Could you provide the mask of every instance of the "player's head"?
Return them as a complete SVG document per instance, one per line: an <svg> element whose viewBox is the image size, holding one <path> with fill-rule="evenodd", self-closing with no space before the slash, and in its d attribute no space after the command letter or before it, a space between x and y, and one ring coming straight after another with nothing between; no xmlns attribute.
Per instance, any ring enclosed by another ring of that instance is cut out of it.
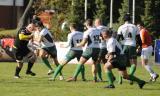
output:
<svg viewBox="0 0 160 96"><path fill-rule="evenodd" d="M77 30L77 26L76 23L70 23L69 27L72 32L73 29L73 31Z"/></svg>
<svg viewBox="0 0 160 96"><path fill-rule="evenodd" d="M37 15L33 15L32 20L34 20L41 21L41 20Z"/></svg>
<svg viewBox="0 0 160 96"><path fill-rule="evenodd" d="M123 18L125 22L127 21L131 21L131 18L130 13L126 13L124 16L124 18Z"/></svg>
<svg viewBox="0 0 160 96"><path fill-rule="evenodd" d="M137 25L138 29L140 30L144 28L144 23L142 22L138 22Z"/></svg>
<svg viewBox="0 0 160 96"><path fill-rule="evenodd" d="M111 37L112 37L112 33L111 29L106 28L102 30L101 35L102 33L102 38L107 39Z"/></svg>
<svg viewBox="0 0 160 96"><path fill-rule="evenodd" d="M93 26L93 21L91 19L87 19L84 24L87 28Z"/></svg>
<svg viewBox="0 0 160 96"><path fill-rule="evenodd" d="M95 19L94 25L97 27L101 25L102 23L101 19L97 18L98 19Z"/></svg>
<svg viewBox="0 0 160 96"><path fill-rule="evenodd" d="M27 25L26 29L30 32L34 32L35 30L35 25L32 23L31 23Z"/></svg>
<svg viewBox="0 0 160 96"><path fill-rule="evenodd" d="M33 20L32 23L36 26L34 27L38 30L42 30L44 27L43 23L41 21Z"/></svg>

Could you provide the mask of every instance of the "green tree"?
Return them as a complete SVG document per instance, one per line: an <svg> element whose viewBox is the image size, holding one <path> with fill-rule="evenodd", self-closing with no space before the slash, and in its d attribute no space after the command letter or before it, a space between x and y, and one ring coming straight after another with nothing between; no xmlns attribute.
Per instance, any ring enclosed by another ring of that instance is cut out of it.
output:
<svg viewBox="0 0 160 96"><path fill-rule="evenodd" d="M142 16L142 20L144 23L146 28L149 28L147 29L152 30L153 22L152 23L153 19L153 15L151 15L151 7L152 1L150 0L145 0L144 2L145 6L144 11L144 16Z"/></svg>
<svg viewBox="0 0 160 96"><path fill-rule="evenodd" d="M84 16L84 1L86 0L72 0L72 3L70 4L72 4L70 8L70 11L68 15L69 19L68 17L69 22L76 23L77 25L78 27L79 25L78 30L81 30L82 32L83 28Z"/></svg>
<svg viewBox="0 0 160 96"><path fill-rule="evenodd" d="M96 11L94 15L94 18L100 18L101 19L103 24L106 25L107 25L107 24L109 21L109 15L107 15L107 8L108 10L107 5L107 0L95 0L96 7Z"/></svg>
<svg viewBox="0 0 160 96"><path fill-rule="evenodd" d="M123 24L124 22L123 18L126 13L128 13L129 7L128 5L129 1L130 0L123 0L123 2L121 4L122 8L120 9L119 10L120 15L119 20L119 24Z"/></svg>

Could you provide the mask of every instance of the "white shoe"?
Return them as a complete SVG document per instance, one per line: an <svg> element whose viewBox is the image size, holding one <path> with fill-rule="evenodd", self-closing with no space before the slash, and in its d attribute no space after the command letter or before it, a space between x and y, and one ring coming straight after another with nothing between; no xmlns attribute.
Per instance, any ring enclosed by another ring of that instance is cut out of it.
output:
<svg viewBox="0 0 160 96"><path fill-rule="evenodd" d="M64 80L64 77L63 76L59 76L59 80Z"/></svg>
<svg viewBox="0 0 160 96"><path fill-rule="evenodd" d="M15 80L16 79L22 78L19 76L14 76Z"/></svg>
<svg viewBox="0 0 160 96"><path fill-rule="evenodd" d="M55 70L49 70L47 74L50 75L55 72L53 71Z"/></svg>

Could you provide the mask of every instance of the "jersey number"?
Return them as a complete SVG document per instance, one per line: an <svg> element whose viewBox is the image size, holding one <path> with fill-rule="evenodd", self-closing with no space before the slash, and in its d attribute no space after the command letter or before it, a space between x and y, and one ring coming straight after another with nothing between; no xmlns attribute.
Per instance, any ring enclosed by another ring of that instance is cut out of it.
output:
<svg viewBox="0 0 160 96"><path fill-rule="evenodd" d="M77 39L76 42L79 43L83 40L81 39Z"/></svg>
<svg viewBox="0 0 160 96"><path fill-rule="evenodd" d="M100 39L99 40L99 35L95 35L94 37L93 35L94 41L99 41Z"/></svg>

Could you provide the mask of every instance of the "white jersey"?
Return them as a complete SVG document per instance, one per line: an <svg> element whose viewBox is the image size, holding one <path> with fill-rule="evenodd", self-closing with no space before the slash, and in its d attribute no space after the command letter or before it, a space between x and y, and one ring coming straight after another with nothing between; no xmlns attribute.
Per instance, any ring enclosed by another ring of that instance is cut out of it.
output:
<svg viewBox="0 0 160 96"><path fill-rule="evenodd" d="M32 51L36 50L40 48L40 43L39 42L40 36L38 31L36 31L32 33L33 35L33 39L29 41L28 45L27 45L31 51Z"/></svg>
<svg viewBox="0 0 160 96"><path fill-rule="evenodd" d="M87 48L99 48L100 38L100 30L99 30L96 28L92 28L94 27L88 29L88 30L84 32L83 39L87 39Z"/></svg>
<svg viewBox="0 0 160 96"><path fill-rule="evenodd" d="M122 51L122 47L121 46L117 40L114 38L112 37L108 39L106 43L106 45L108 53L115 52L116 52L116 47L120 49L120 51Z"/></svg>
<svg viewBox="0 0 160 96"><path fill-rule="evenodd" d="M76 45L82 41L83 37L83 33L78 31L74 31L76 32L72 32L69 34L68 35L67 45L69 46L71 50L82 50L82 47L76 47Z"/></svg>
<svg viewBox="0 0 160 96"><path fill-rule="evenodd" d="M106 48L106 41L105 40L101 40L100 45L101 50L102 49ZM105 26L99 25L101 26L95 27L98 29L102 32L102 30L108 28Z"/></svg>
<svg viewBox="0 0 160 96"><path fill-rule="evenodd" d="M129 23L124 23L126 24L121 25L118 30L118 35L122 35L124 39L122 42L123 46L124 45L136 46L136 35L139 34L138 28L134 25Z"/></svg>
<svg viewBox="0 0 160 96"><path fill-rule="evenodd" d="M43 28L41 32L40 33L41 38L42 36L41 47L42 48L51 47L55 45L53 39L52 35L51 34L47 28Z"/></svg>

